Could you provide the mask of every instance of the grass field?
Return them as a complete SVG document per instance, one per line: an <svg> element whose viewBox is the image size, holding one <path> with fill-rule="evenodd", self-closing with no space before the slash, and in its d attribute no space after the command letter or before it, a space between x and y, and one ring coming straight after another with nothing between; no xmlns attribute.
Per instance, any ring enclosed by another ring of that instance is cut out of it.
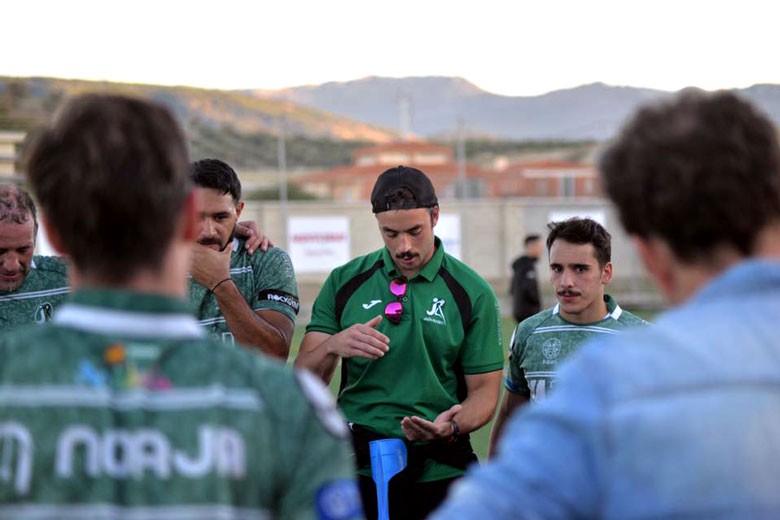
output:
<svg viewBox="0 0 780 520"><path fill-rule="evenodd" d="M475 451L481 460L485 460L488 447L490 430L492 426L492 419L491 422L471 435L472 443ZM502 331L505 354L509 346L509 341L516 324L512 318L502 318ZM297 354L298 347L303 336L305 327L297 326L293 337L291 354L289 359L294 359ZM330 385L331 390L335 396L339 383L339 377L340 371L337 369L333 380ZM648 320L652 319L656 313L655 311L645 311L637 312L631 311Z"/></svg>

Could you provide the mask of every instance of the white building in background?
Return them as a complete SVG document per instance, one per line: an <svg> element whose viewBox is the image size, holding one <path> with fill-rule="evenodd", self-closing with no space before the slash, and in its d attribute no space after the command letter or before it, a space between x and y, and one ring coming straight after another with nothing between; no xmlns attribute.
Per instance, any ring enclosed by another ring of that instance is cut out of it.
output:
<svg viewBox="0 0 780 520"><path fill-rule="evenodd" d="M18 174L16 167L16 162L18 158L19 147L24 140L26 135L24 132L16 131L0 131L0 176L12 176Z"/></svg>

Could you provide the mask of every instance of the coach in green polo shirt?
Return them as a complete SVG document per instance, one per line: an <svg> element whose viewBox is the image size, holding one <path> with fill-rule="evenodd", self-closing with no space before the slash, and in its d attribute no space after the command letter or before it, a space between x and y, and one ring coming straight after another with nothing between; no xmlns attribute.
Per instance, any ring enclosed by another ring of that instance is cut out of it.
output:
<svg viewBox="0 0 780 520"><path fill-rule="evenodd" d="M462 475L467 464L475 460L467 435L488 422L496 407L503 363L498 304L492 289L475 271L445 252L441 241L433 235L440 211L434 188L427 176L418 169L400 166L380 174L370 197L385 247L335 269L327 279L314 304L313 311L296 363L317 372L326 382L330 380L338 363L342 360L342 375L338 401L352 427L361 478L361 491L368 519L376 516L375 490L370 474L367 443L372 439L394 437L406 440L409 447L409 467L390 482L390 513L393 518L424 518L444 497L451 482Z"/></svg>

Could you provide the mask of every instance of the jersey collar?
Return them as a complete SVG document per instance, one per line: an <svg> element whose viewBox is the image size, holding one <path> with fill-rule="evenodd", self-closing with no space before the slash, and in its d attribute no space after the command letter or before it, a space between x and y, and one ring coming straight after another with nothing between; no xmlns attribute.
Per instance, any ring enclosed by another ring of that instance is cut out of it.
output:
<svg viewBox="0 0 780 520"><path fill-rule="evenodd" d="M135 293L116 290L86 289L77 291L55 314L53 320L57 324L96 333L109 334L118 334L122 336L167 339L186 339L203 337L204 333L197 323L185 301L165 296Z"/></svg>
<svg viewBox="0 0 780 520"><path fill-rule="evenodd" d="M430 282L436 277L441 267L444 257L444 249L441 240L435 236L434 239L434 254L428 262L413 279L419 276ZM389 278L394 278L400 276L400 272L397 268L390 252L385 246L382 253L384 269Z"/></svg>
<svg viewBox="0 0 780 520"><path fill-rule="evenodd" d="M607 294L605 294L604 299L608 312L604 319L598 321L603 321L610 318L618 321L623 312L622 308L618 304L614 298ZM561 304L557 303L552 310L553 315L559 314Z"/></svg>

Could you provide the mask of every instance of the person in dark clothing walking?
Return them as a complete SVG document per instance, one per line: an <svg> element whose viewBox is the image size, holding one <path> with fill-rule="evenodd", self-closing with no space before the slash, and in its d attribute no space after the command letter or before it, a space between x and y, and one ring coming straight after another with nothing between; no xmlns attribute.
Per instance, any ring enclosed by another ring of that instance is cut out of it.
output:
<svg viewBox="0 0 780 520"><path fill-rule="evenodd" d="M509 293L513 296L513 316L518 323L542 310L535 264L541 254L542 246L540 235L532 234L526 236L524 242L525 248L524 255L519 257L512 262L513 275Z"/></svg>

